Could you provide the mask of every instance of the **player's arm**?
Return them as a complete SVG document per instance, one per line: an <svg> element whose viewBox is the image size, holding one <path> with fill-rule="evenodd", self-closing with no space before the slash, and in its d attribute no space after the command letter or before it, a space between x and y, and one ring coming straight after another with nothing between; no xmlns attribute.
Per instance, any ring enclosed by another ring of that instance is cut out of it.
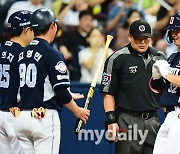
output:
<svg viewBox="0 0 180 154"><path fill-rule="evenodd" d="M155 93L161 93L165 85L165 83L163 79L164 78L157 79L153 79L155 78L151 77L149 82L149 86L151 90Z"/></svg>
<svg viewBox="0 0 180 154"><path fill-rule="evenodd" d="M172 83L172 84L178 86L176 87L180 87L180 76L176 75L168 74L166 76L166 80L167 80Z"/></svg>
<svg viewBox="0 0 180 154"><path fill-rule="evenodd" d="M85 109L77 106L77 105L73 99L69 102L70 103L64 104L67 108L73 112L76 117L81 119L85 124L86 122L87 121L90 114L90 110Z"/></svg>
<svg viewBox="0 0 180 154"><path fill-rule="evenodd" d="M180 76L178 75L174 75L173 73L173 69L167 61L163 60L158 60L154 65L156 69L157 69L164 79L165 79L172 83L172 84L177 86L180 87Z"/></svg>
<svg viewBox="0 0 180 154"><path fill-rule="evenodd" d="M87 120L90 113L90 111L79 107L77 106L68 89L69 86L70 88L70 83L68 74L67 73L67 68L63 60L62 53L61 55L58 51L54 51L53 53L52 51L52 56L48 58L49 62L49 76L50 82L53 88L57 102L59 102L60 105L63 104L75 114L78 118L82 119L85 124Z"/></svg>
<svg viewBox="0 0 180 154"><path fill-rule="evenodd" d="M155 62L152 67L152 77L150 78L149 85L150 89L155 93L159 93L162 92L163 89L165 85L165 82L163 78L161 72L160 74L159 70L156 65L157 65L156 62Z"/></svg>
<svg viewBox="0 0 180 154"><path fill-rule="evenodd" d="M86 109L79 107L77 105L71 95L66 87L59 87L54 89L55 91L56 99L74 113L75 116L83 120L84 123L86 123L86 121L87 121L90 114L90 111Z"/></svg>

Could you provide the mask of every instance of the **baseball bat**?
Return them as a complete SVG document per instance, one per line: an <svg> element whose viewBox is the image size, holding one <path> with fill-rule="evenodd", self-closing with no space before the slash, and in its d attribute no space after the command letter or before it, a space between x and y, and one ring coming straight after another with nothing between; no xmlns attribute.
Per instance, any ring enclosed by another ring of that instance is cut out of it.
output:
<svg viewBox="0 0 180 154"><path fill-rule="evenodd" d="M101 58L96 71L92 81L89 89L87 94L84 106L85 109L89 109L90 104L94 93L94 90L96 86L97 81L101 68L102 64L103 65L105 57L106 57L106 54L108 50L111 40L112 42L113 36L109 35L108 35L106 37L106 42L104 48L103 54ZM80 119L78 119L78 120L75 127L75 133L79 133L82 128L83 124L84 124L82 120Z"/></svg>

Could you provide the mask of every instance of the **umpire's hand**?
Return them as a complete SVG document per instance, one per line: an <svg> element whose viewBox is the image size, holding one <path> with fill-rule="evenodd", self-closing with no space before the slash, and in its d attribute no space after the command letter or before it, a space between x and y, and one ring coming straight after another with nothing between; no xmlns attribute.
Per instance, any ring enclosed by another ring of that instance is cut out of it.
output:
<svg viewBox="0 0 180 154"><path fill-rule="evenodd" d="M112 141L117 142L118 140L119 127L117 123L112 123L114 124L109 124L107 128L107 135L109 136L105 137L110 141Z"/></svg>

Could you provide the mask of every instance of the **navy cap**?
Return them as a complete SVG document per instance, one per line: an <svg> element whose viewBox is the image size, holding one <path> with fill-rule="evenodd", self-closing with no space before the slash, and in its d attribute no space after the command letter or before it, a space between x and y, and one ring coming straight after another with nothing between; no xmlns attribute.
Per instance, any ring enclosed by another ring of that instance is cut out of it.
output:
<svg viewBox="0 0 180 154"><path fill-rule="evenodd" d="M176 14L170 18L169 26L165 29L170 30L180 30L180 13L178 13Z"/></svg>
<svg viewBox="0 0 180 154"><path fill-rule="evenodd" d="M141 36L145 36L150 37L152 36L151 28L148 22L145 21L141 19L137 20L135 20L130 26L129 33L134 37L132 38L137 38Z"/></svg>
<svg viewBox="0 0 180 154"><path fill-rule="evenodd" d="M166 28L167 30L166 35L166 39L169 44L173 43L173 39L171 33L173 30L180 30L180 13L178 13L176 14L170 18L170 21L168 27Z"/></svg>
<svg viewBox="0 0 180 154"><path fill-rule="evenodd" d="M32 12L30 11L24 10L20 10L22 11L18 11L14 13L9 17L8 22L8 29L9 33L15 36L16 36L20 35L24 28L25 29L26 27L30 27L31 23L30 25L30 18L32 14Z"/></svg>
<svg viewBox="0 0 180 154"><path fill-rule="evenodd" d="M50 24L52 22L58 22L59 20L58 18L57 20L52 10L45 8L39 8L41 9L37 9L34 13L33 11L33 15L31 17L31 26L33 30L40 30L44 28Z"/></svg>

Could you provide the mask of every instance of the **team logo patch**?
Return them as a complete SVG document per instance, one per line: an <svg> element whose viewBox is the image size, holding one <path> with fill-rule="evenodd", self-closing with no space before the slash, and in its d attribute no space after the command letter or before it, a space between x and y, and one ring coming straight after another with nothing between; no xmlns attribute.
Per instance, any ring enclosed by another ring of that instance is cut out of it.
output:
<svg viewBox="0 0 180 154"><path fill-rule="evenodd" d="M137 68L139 67L136 66L132 66L130 67L129 68L129 72L132 73L136 73L137 72Z"/></svg>
<svg viewBox="0 0 180 154"><path fill-rule="evenodd" d="M104 72L102 76L102 83L103 85L107 85L111 80L111 74L108 74Z"/></svg>
<svg viewBox="0 0 180 154"><path fill-rule="evenodd" d="M55 69L61 73L65 73L67 70L67 68L64 62L63 61L59 61L55 67Z"/></svg>
<svg viewBox="0 0 180 154"><path fill-rule="evenodd" d="M145 31L145 26L144 25L140 25L139 28L140 31L143 32Z"/></svg>

